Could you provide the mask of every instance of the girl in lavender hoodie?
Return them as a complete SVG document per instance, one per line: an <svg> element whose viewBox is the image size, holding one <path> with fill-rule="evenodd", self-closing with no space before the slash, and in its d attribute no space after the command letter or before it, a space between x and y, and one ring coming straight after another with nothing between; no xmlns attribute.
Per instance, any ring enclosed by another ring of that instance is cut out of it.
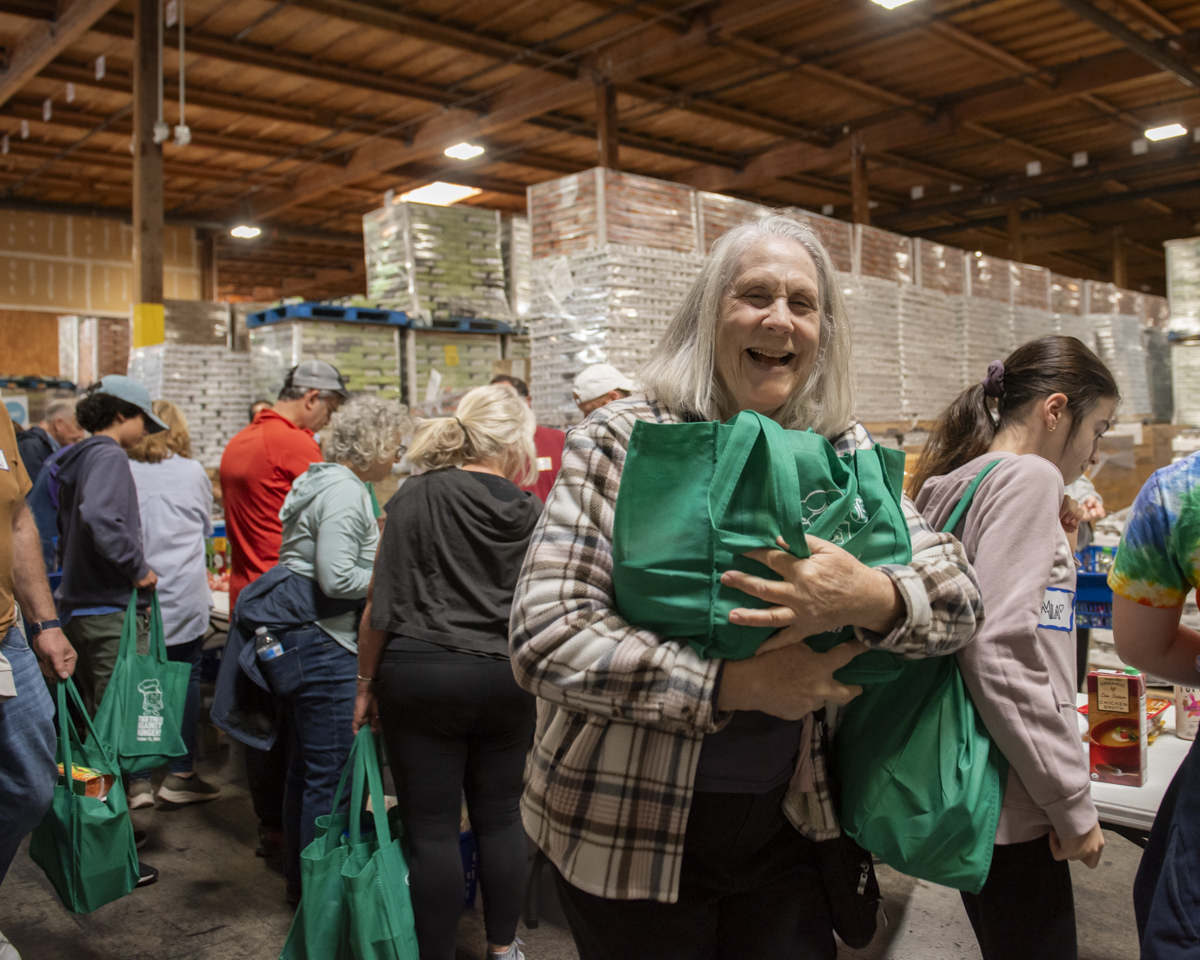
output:
<svg viewBox="0 0 1200 960"><path fill-rule="evenodd" d="M1076 647L1072 611L1075 588L1074 540L1083 511L1063 491L1095 461L1099 437L1110 426L1119 397L1116 381L1101 361L1077 339L1051 335L1023 344L1002 362L993 361L984 380L963 392L941 416L911 481L917 507L936 529L944 524L973 479L998 460L980 484L966 516L955 530L978 576L987 617L975 643L957 653L967 687L988 730L1010 764L990 874L980 894L961 894L985 960L1075 960L1077 953L1070 859L1096 867L1104 846L1076 722Z"/></svg>

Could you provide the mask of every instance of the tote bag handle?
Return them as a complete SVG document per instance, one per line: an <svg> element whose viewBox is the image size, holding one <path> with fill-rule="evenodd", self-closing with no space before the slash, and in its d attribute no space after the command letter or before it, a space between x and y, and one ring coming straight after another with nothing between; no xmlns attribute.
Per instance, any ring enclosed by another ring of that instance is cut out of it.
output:
<svg viewBox="0 0 1200 960"><path fill-rule="evenodd" d="M91 718L72 679L66 678L56 681L56 691L58 712L59 742L64 772L69 784L73 777L73 755L71 733L78 741L78 733L68 708L69 702L73 702L84 719L88 731L109 767L107 772L119 777L120 769L107 744L103 742L92 723Z"/></svg>
<svg viewBox="0 0 1200 960"><path fill-rule="evenodd" d="M767 486L770 513L780 521L781 531L802 531L801 493L795 455L789 445L783 428L760 414L744 410L731 421L732 429L723 450L718 457L709 494L709 517L714 532L724 547L738 553L776 544L764 544L759 538L723 531L722 526L741 477L758 443L764 442L768 455L770 481ZM791 551L797 557L807 557L809 552L802 536L789 535Z"/></svg>
<svg viewBox="0 0 1200 960"><path fill-rule="evenodd" d="M165 642L165 632L158 593L156 589L151 595L149 639L149 654L155 657L158 662L163 663L169 662ZM137 589L131 595L122 629L121 641L118 656L122 658L137 655Z"/></svg>
<svg viewBox="0 0 1200 960"><path fill-rule="evenodd" d="M338 807L344 795L347 778L351 777L350 840L357 843L361 838L361 814L363 803L363 783L367 781L376 832L382 845L391 844L391 832L387 820L377 748L372 729L369 725L364 725L356 736L334 795L331 816L336 815Z"/></svg>

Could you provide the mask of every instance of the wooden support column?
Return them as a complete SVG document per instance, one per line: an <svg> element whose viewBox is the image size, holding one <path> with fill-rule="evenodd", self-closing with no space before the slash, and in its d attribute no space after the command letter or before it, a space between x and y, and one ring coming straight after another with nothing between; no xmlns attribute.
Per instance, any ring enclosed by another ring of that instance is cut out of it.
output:
<svg viewBox="0 0 1200 960"><path fill-rule="evenodd" d="M852 222L858 224L870 224L869 194L866 161L866 146L861 134L855 134L852 142L850 155L852 208Z"/></svg>
<svg viewBox="0 0 1200 960"><path fill-rule="evenodd" d="M209 230L197 230L197 239L199 246L199 253L201 276L201 285L200 296L202 300L216 301L218 287L216 245L216 232Z"/></svg>
<svg viewBox="0 0 1200 960"><path fill-rule="evenodd" d="M1117 287L1128 288L1127 246L1123 228L1119 225L1113 228L1112 275L1112 281Z"/></svg>
<svg viewBox="0 0 1200 960"><path fill-rule="evenodd" d="M1007 210L1007 222L1009 238L1009 245L1010 259L1019 262L1024 262L1024 250L1021 214L1019 203L1012 203Z"/></svg>
<svg viewBox="0 0 1200 960"><path fill-rule="evenodd" d="M616 87L608 81L596 84L596 105L598 166L619 170L619 153L617 97Z"/></svg>
<svg viewBox="0 0 1200 960"><path fill-rule="evenodd" d="M162 16L160 0L135 0L133 87L133 183L134 295L136 304L161 304L163 299L163 221L164 215L162 147L153 142L154 129L158 116L158 85L161 68L161 51L159 45L159 21Z"/></svg>

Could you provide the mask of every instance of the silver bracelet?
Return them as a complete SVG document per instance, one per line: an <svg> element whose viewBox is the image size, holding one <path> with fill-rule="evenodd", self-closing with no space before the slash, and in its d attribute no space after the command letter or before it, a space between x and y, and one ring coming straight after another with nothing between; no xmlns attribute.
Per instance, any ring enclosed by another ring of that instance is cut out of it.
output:
<svg viewBox="0 0 1200 960"><path fill-rule="evenodd" d="M357 681L360 682L372 683L375 682L373 678L364 677L360 675L357 677Z"/></svg>

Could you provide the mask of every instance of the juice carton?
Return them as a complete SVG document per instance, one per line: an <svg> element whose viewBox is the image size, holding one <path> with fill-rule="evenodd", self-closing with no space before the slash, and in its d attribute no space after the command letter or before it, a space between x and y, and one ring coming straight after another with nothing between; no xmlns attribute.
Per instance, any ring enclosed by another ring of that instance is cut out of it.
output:
<svg viewBox="0 0 1200 960"><path fill-rule="evenodd" d="M1090 754L1090 776L1093 781L1139 786L1144 785L1147 760L1147 711L1145 678L1132 667L1124 671L1098 670L1088 674L1088 714Z"/></svg>
<svg viewBox="0 0 1200 960"><path fill-rule="evenodd" d="M1195 740L1200 720L1200 688L1178 686L1174 686L1176 734L1178 738L1188 740Z"/></svg>
<svg viewBox="0 0 1200 960"><path fill-rule="evenodd" d="M77 795L96 798L102 800L106 798L115 781L114 774L101 773L92 769L73 763L72 770L73 790ZM64 764L58 763L59 777L64 776Z"/></svg>

